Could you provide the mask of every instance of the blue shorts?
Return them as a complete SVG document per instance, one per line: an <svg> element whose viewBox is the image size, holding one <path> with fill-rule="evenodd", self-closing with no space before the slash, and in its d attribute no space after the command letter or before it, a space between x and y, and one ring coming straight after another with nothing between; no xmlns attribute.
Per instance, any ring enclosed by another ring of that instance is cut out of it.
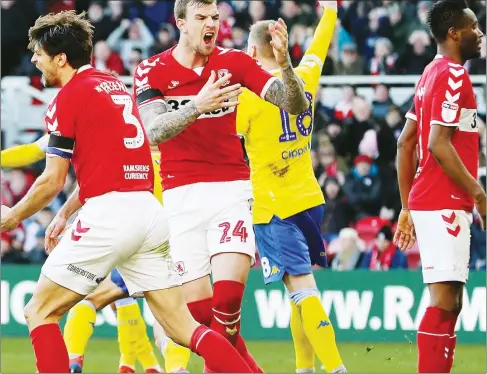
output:
<svg viewBox="0 0 487 374"><path fill-rule="evenodd" d="M119 270L113 269L110 276L112 282L114 282L123 292L128 294L128 290L126 285L122 277L118 271Z"/></svg>
<svg viewBox="0 0 487 374"><path fill-rule="evenodd" d="M268 224L258 224L254 225L255 236L264 276L265 284L281 281L285 273L296 275L311 274L313 265L318 265L322 267L327 267L326 253L321 233L321 227L324 217L324 205L320 205L284 219L274 216Z"/></svg>

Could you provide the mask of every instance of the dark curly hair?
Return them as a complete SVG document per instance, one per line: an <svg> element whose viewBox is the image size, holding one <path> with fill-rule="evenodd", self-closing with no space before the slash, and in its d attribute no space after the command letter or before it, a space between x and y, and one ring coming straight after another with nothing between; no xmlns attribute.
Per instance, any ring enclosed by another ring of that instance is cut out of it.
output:
<svg viewBox="0 0 487 374"><path fill-rule="evenodd" d="M442 42L446 40L449 28L462 28L465 21L464 10L468 8L468 3L464 0L439 0L432 5L428 12L427 22L433 36L438 42Z"/></svg>

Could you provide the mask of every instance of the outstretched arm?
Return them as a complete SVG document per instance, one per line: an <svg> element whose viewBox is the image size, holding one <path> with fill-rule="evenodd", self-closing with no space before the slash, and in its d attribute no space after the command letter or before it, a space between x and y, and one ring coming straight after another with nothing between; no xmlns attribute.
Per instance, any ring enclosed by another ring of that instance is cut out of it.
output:
<svg viewBox="0 0 487 374"><path fill-rule="evenodd" d="M41 160L45 158L45 153L49 136L45 135L35 142L29 144L25 144L12 147L1 151L1 167L12 168L18 168L28 166Z"/></svg>

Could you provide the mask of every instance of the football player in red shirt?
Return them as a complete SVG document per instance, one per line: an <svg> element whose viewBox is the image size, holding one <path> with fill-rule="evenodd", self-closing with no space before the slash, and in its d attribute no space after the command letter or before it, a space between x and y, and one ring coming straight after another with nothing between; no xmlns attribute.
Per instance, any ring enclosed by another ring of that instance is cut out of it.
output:
<svg viewBox="0 0 487 374"><path fill-rule="evenodd" d="M11 209L2 204L0 229L8 231L14 229L19 223L47 205L63 187L71 161L75 169L79 187L70 197L63 208L71 215L80 210L69 234L64 235L43 266L35 292L25 308L25 315L37 361L37 368L40 373L69 373L69 357L58 323L65 313L88 294L116 267L122 275L131 295L143 293L155 317L173 339L202 356L217 372L251 372L249 367L231 344L219 334L196 322L191 315L182 297L179 278L174 270L168 243L169 235L167 220L164 209L152 194L154 177L149 143L133 99L122 82L110 75L98 71L89 65L93 48L92 39L93 27L84 17L71 10L39 17L29 31L29 47L34 53L32 61L41 72L44 85L62 88L49 106L46 116L49 138L45 169L24 198Z"/></svg>
<svg viewBox="0 0 487 374"><path fill-rule="evenodd" d="M178 45L144 61L139 65L134 76L134 87L140 112L152 144L158 144L161 152L161 171L164 182L164 204L169 216L171 237L171 252L181 278L190 310L198 321L218 331L234 345L255 372L261 371L249 353L240 334L240 319L243 293L249 270L255 260L255 241L252 226L251 201L252 197L248 167L245 162L239 137L236 132L237 97L243 86L291 114L298 114L308 109L309 103L304 93L303 83L294 72L288 51L287 29L282 19L269 26L276 61L282 72L282 81L263 69L256 61L242 51L217 47L215 43L219 29L219 15L215 0L175 0L175 19L181 35ZM210 281L210 272L213 278L213 290Z"/></svg>
<svg viewBox="0 0 487 374"><path fill-rule="evenodd" d="M467 71L463 66L467 60L480 57L481 33L476 16L463 0L441 0L433 4L428 14L429 27L438 44L438 55L426 68L417 85L413 106L407 114L406 125L398 141L398 179L403 207L394 240L401 249L411 248L417 238L422 263L423 279L430 291L430 303L419 326L417 338L418 346L418 373L445 373L451 370L456 342L455 327L462 305L463 289L468 277L470 242L470 227L474 204L485 226L486 194L477 179L479 156L479 134L476 122L477 107L472 85ZM414 162L416 150L418 162L416 171Z"/></svg>

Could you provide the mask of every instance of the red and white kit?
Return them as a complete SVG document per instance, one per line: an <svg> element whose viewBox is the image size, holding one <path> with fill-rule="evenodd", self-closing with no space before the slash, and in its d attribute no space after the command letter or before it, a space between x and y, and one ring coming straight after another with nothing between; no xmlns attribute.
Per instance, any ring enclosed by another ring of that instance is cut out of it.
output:
<svg viewBox="0 0 487 374"><path fill-rule="evenodd" d="M255 259L255 245L249 201L252 197L248 166L245 162L240 140L236 132L236 108L224 108L202 115L179 135L159 145L161 153L161 174L164 185L163 201L169 218L171 237L171 251L173 259L184 283L205 276L211 272L210 257L218 253L227 252L245 253ZM139 108L157 100L164 100L172 110L177 110L195 97L207 82L213 70L219 78L228 72L232 74L229 84L239 83L263 98L269 86L276 78L267 72L253 59L242 51L216 47L205 66L194 70L185 68L174 59L171 49L143 61L136 70L134 78L134 88Z"/></svg>
<svg viewBox="0 0 487 374"><path fill-rule="evenodd" d="M141 124L139 114L134 101L124 84L114 77L96 70L87 64L80 68L75 76L61 89L48 108L45 120L50 137L46 153L49 158L55 156L71 159L80 188L79 197L83 205L69 232L65 234L42 268L42 274L54 282L83 295L90 293L115 266L120 271L131 294L146 291L171 287L181 283L174 271L168 248L169 230L164 210L152 194L154 180L151 155L147 136Z"/></svg>
<svg viewBox="0 0 487 374"><path fill-rule="evenodd" d="M422 263L424 283L432 283L446 281L455 281L466 282L468 278L468 270L470 243L470 226L472 222L473 199L446 175L434 157L428 150L428 142L431 125L455 127L456 129L451 141L459 156L469 172L476 179L478 175L479 149L479 133L476 121L477 105L470 77L464 67L441 55L437 55L433 61L427 66L417 85L413 107L405 116L417 122L418 153L419 165L409 197L409 206L415 227Z"/></svg>

